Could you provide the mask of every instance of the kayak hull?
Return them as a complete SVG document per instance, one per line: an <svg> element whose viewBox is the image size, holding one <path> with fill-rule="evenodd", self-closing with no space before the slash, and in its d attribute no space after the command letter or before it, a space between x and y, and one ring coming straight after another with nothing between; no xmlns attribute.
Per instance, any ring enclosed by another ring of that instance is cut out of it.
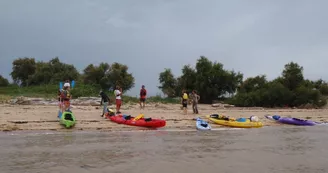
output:
<svg viewBox="0 0 328 173"><path fill-rule="evenodd" d="M60 124L64 126L66 128L71 128L75 126L76 120L74 114L71 112L65 112L61 114L60 120Z"/></svg>
<svg viewBox="0 0 328 173"><path fill-rule="evenodd" d="M295 118L284 117L276 116L278 117L268 116L264 116L268 119L284 124L296 125L301 126L311 126L318 125L318 123L314 122L315 121L301 119Z"/></svg>
<svg viewBox="0 0 328 173"><path fill-rule="evenodd" d="M262 122L253 122L249 120L251 119L245 119L247 120L243 122L239 122L235 120L227 120L219 119L214 117L210 117L212 116L210 115L205 116L211 121L217 124L231 127L240 128L259 128L263 126Z"/></svg>
<svg viewBox="0 0 328 173"><path fill-rule="evenodd" d="M150 128L158 128L163 127L166 125L166 121L165 120L157 119L145 118L141 118L137 120L134 120L135 117L130 116L130 119L126 119L125 117L126 115L124 116L121 114L109 116L109 114L106 114L106 118L110 119L110 120L119 124L123 124L133 126L145 127Z"/></svg>
<svg viewBox="0 0 328 173"><path fill-rule="evenodd" d="M199 130L211 130L211 127L209 123L199 118L197 118L196 121L196 129Z"/></svg>

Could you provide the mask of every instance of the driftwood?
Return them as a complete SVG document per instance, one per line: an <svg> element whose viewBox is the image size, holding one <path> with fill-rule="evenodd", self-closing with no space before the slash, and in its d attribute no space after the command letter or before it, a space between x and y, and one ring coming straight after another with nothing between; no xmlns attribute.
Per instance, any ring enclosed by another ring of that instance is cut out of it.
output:
<svg viewBox="0 0 328 173"><path fill-rule="evenodd" d="M214 103L216 104L212 104L212 107L220 107L225 108L236 107L234 105L226 104L218 103Z"/></svg>

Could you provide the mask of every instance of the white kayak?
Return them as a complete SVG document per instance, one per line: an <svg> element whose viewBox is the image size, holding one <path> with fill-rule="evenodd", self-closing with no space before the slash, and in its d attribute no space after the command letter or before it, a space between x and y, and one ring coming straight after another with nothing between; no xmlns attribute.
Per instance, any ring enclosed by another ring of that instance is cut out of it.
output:
<svg viewBox="0 0 328 173"><path fill-rule="evenodd" d="M211 130L211 127L209 123L205 121L198 117L197 119L196 117L196 128L199 130Z"/></svg>

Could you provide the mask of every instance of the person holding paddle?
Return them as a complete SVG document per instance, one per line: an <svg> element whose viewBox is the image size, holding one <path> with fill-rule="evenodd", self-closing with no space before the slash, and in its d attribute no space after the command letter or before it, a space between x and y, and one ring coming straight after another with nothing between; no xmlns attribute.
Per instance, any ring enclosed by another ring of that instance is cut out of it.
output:
<svg viewBox="0 0 328 173"><path fill-rule="evenodd" d="M63 91L61 93L61 97L63 101L62 112L63 112L67 111L70 107L70 100L72 97L72 95L70 93L70 86L66 85L65 87L66 82L64 85Z"/></svg>

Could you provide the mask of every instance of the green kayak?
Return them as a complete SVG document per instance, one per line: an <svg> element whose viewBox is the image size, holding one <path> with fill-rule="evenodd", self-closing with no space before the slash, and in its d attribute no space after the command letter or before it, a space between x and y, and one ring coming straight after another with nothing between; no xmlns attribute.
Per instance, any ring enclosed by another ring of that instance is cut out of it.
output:
<svg viewBox="0 0 328 173"><path fill-rule="evenodd" d="M65 126L65 128L70 128L74 126L76 122L76 120L74 114L71 112L65 112L61 115L60 120L60 124Z"/></svg>

